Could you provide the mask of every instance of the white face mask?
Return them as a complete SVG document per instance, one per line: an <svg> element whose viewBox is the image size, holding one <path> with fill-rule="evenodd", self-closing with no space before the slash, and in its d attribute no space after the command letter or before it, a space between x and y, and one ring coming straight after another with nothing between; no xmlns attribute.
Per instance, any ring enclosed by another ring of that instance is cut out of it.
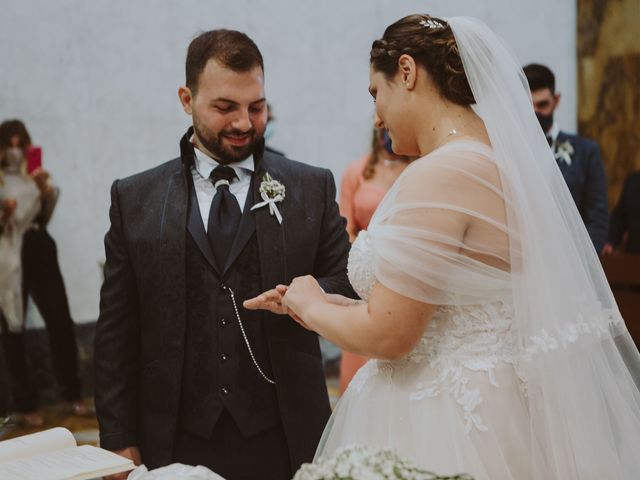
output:
<svg viewBox="0 0 640 480"><path fill-rule="evenodd" d="M5 152L4 157L2 163L2 167L4 171L8 173L12 173L19 172L22 165L25 160L25 156L23 150L18 147L9 147Z"/></svg>

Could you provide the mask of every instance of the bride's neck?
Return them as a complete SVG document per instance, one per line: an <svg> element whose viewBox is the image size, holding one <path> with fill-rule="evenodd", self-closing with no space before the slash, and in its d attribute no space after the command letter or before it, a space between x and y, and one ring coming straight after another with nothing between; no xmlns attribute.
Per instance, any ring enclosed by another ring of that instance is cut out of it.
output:
<svg viewBox="0 0 640 480"><path fill-rule="evenodd" d="M483 123L480 119L469 106L461 106L445 100L441 100L434 105L433 108L425 109L423 118L415 125L419 128L418 135L418 146L422 157L443 145L462 137L475 137L480 135L478 123ZM480 137L478 140L483 141Z"/></svg>

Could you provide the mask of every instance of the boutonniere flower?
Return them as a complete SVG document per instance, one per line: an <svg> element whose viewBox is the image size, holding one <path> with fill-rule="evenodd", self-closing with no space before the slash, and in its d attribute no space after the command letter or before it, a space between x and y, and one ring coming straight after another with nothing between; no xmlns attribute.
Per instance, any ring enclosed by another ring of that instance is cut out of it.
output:
<svg viewBox="0 0 640 480"><path fill-rule="evenodd" d="M563 160L569 167L572 162L571 156L574 152L574 148L568 140L566 140L557 146L557 150L555 154L555 160Z"/></svg>
<svg viewBox="0 0 640 480"><path fill-rule="evenodd" d="M277 207L276 203L282 202L285 197L285 188L283 184L277 180L273 179L268 172L264 176L259 188L260 195L263 201L255 205L251 208L252 212L254 210L268 205L269 209L270 215L275 216L280 224L282 224L283 219Z"/></svg>

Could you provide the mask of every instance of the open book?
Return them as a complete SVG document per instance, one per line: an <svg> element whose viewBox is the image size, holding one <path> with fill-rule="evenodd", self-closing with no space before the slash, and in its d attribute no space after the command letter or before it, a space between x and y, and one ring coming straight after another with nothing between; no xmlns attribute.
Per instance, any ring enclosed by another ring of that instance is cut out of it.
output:
<svg viewBox="0 0 640 480"><path fill-rule="evenodd" d="M71 432L64 428L60 427L0 442L0 480L86 480L135 469L135 465L128 459L103 449L88 445L78 446Z"/></svg>

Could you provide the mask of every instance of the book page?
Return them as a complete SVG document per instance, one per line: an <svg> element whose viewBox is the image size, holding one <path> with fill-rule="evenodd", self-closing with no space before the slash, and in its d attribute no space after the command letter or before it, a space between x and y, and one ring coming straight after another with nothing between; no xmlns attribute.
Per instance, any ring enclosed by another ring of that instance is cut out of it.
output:
<svg viewBox="0 0 640 480"><path fill-rule="evenodd" d="M61 427L51 429L7 440L0 442L0 462L7 461L57 450L76 446L76 442L70 431Z"/></svg>
<svg viewBox="0 0 640 480"><path fill-rule="evenodd" d="M89 479L105 475L134 469L135 467L129 459L115 454L106 450L88 445L50 452L26 458L22 458L0 463L0 478L4 480L30 480L34 479L45 480Z"/></svg>

